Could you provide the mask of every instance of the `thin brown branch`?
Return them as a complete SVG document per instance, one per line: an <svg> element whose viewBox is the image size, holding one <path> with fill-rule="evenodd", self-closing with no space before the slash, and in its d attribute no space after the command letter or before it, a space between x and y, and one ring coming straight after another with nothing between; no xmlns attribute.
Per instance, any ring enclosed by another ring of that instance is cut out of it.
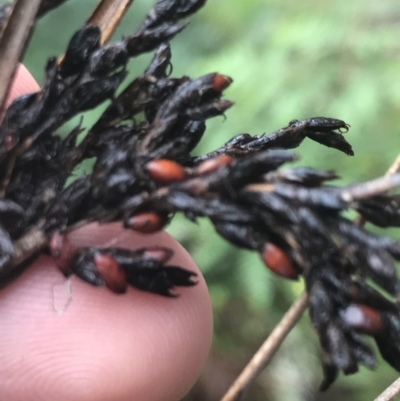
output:
<svg viewBox="0 0 400 401"><path fill-rule="evenodd" d="M286 337L299 320L307 307L308 301L308 297L306 293L303 293L292 305L275 328L250 361L242 372L235 381L221 400L222 401L238 401L246 387L253 381L269 362L272 358Z"/></svg>
<svg viewBox="0 0 400 401"><path fill-rule="evenodd" d="M11 11L12 10L11 3L5 3L0 6L0 39L2 35L4 30L7 23L8 18Z"/></svg>
<svg viewBox="0 0 400 401"><path fill-rule="evenodd" d="M385 175L387 175L386 176L395 174L399 172L400 172L400 153L387 171Z"/></svg>
<svg viewBox="0 0 400 401"><path fill-rule="evenodd" d="M392 189L400 186L400 173L394 173L396 174L387 175L361 184L357 184L353 185L342 191L341 197L344 201L349 202L355 201L367 198L388 191Z"/></svg>
<svg viewBox="0 0 400 401"><path fill-rule="evenodd" d="M0 271L0 279L5 276L16 267L33 255L45 248L46 244L47 246L48 238L42 230L35 227L21 238L14 243L14 252L9 262L4 269Z"/></svg>
<svg viewBox="0 0 400 401"><path fill-rule="evenodd" d="M129 7L133 2L133 0L100 0L92 13L85 23L88 25L94 25L100 28L101 32L101 45L106 44L109 40L127 11ZM61 63L64 58L64 55L59 57L58 63Z"/></svg>
<svg viewBox="0 0 400 401"><path fill-rule="evenodd" d="M395 160L386 172L385 175L385 177L393 175L400 172L400 153ZM356 224L362 227L366 222L366 220L360 215L359 214L355 220L355 222Z"/></svg>
<svg viewBox="0 0 400 401"><path fill-rule="evenodd" d="M118 26L121 20L131 4L132 4L133 0L101 0L96 7L91 15L87 21L87 24L91 24L99 27L102 33L101 42L102 45L108 41Z"/></svg>
<svg viewBox="0 0 400 401"><path fill-rule="evenodd" d="M42 228L44 222L42 219L28 232L14 243L14 252L7 264L0 272L0 287L1 285L1 279L7 275L25 261L38 252L46 248L48 244L48 237L45 233ZM68 233L91 223L93 220L82 220L70 226L63 232Z"/></svg>
<svg viewBox="0 0 400 401"><path fill-rule="evenodd" d="M381 393L378 397L373 400L375 401L389 401L393 400L399 396L400 394L400 378L399 378L395 381Z"/></svg>
<svg viewBox="0 0 400 401"><path fill-rule="evenodd" d="M49 12L58 7L68 0L42 0L36 15L36 19L40 18ZM0 32L2 32L3 25L5 26L8 17L11 10L12 10L12 6L11 2L7 2L0 6Z"/></svg>
<svg viewBox="0 0 400 401"><path fill-rule="evenodd" d="M9 91L18 63L21 59L34 24L36 14L41 0L14 0L12 11L9 17L2 36L0 42L0 115L3 115L5 108L5 104Z"/></svg>

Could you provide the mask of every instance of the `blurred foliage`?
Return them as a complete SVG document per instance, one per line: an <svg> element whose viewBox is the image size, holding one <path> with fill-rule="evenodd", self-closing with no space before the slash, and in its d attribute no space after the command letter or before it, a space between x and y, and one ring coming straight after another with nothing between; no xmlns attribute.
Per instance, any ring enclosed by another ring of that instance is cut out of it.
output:
<svg viewBox="0 0 400 401"><path fill-rule="evenodd" d="M342 119L352 125L347 137L354 147L355 157L349 157L307 140L296 152L301 155L301 164L337 171L343 178L342 183L364 180L383 174L400 150L400 91L398 84L400 61L400 11L397 0L372 1L368 0L306 0L299 2L288 0L209 0L207 5L195 16L187 29L172 42L174 74L195 76L214 71L230 75L235 80L225 96L237 104L227 112L227 121L220 118L210 121L205 139L196 151L200 153L215 148L234 135L243 132L258 134L272 131L285 125L291 120L320 115ZM211 225L205 221L193 224L177 216L169 230L189 251L203 271L210 288L215 314L215 340L210 360L199 383L184 400L189 401L217 400L303 288L301 283L289 283L275 277L264 269L257 256L249 252L236 250L216 235ZM306 316L287 339L275 359L248 392L246 400L302 401L311 400L371 400L396 377L397 373L380 361L376 373L363 369L359 374L341 379L325 394L317 393L321 375L317 338ZM50 56L62 54L72 33L82 25L97 1L93 0L72 0L42 19L38 25L24 61L37 80L41 83L45 60ZM153 2L136 0L116 34L116 38L133 31ZM151 55L130 61L130 77L141 74ZM99 115L99 111L85 114L83 125L88 128ZM78 117L64 131L78 123ZM391 232L400 239L399 230Z"/></svg>

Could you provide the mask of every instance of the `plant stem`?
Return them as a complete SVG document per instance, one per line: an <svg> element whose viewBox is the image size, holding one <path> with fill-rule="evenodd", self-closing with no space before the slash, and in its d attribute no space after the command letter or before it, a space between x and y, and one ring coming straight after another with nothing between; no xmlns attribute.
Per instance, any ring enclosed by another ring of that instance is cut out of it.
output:
<svg viewBox="0 0 400 401"><path fill-rule="evenodd" d="M0 116L2 116L5 110L5 104L12 81L15 74L18 63L22 56L34 24L36 14L38 10L41 0L15 0L12 6L12 10L8 18L7 23L0 41L0 69L1 73L0 78Z"/></svg>
<svg viewBox="0 0 400 401"><path fill-rule="evenodd" d="M300 319L308 304L308 296L304 291L292 305L279 323L274 329L235 381L221 400L222 401L236 401L240 399L240 397L245 389L256 377L270 361L288 334Z"/></svg>
<svg viewBox="0 0 400 401"><path fill-rule="evenodd" d="M374 401L389 401L394 400L396 396L400 395L400 378L399 378L395 381L380 394Z"/></svg>
<svg viewBox="0 0 400 401"><path fill-rule="evenodd" d="M102 45L108 42L108 41L118 26L122 18L126 12L133 1L134 0L101 0L96 7L91 15L87 21L87 24L95 25L99 27L102 33L101 42Z"/></svg>

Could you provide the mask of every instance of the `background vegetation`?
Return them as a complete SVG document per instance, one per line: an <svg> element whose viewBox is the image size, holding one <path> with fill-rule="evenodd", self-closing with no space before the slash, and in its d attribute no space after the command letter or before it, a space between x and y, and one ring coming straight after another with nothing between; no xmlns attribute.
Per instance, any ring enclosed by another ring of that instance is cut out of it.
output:
<svg viewBox="0 0 400 401"><path fill-rule="evenodd" d="M271 131L286 125L290 120L322 115L345 120L352 127L347 137L354 147L355 157L348 157L338 152L307 141L297 151L301 156L301 164L338 171L345 183L367 179L383 174L400 150L400 90L399 86L400 62L400 11L397 0L372 1L368 0L304 0L300 2L289 0L209 0L207 5L195 16L187 29L172 42L174 74L196 76L217 70L234 78L234 83L225 95L237 104L227 112L227 121L219 117L208 124L208 132L197 152L213 149L234 135L243 132L258 134ZM293 300L302 291L303 283L287 283L265 270L257 256L249 252L236 250L218 237L206 221L196 225L178 217L168 229L190 252L204 273L210 288L215 314L215 336L213 350L203 376L185 401L213 401L218 399L277 322ZM355 376L340 379L326 394L317 393L321 375L318 342L306 316L288 338L274 360L249 391L245 399L283 401L371 400L398 375L381 361L376 372L363 369ZM50 56L62 54L73 32L83 24L98 0L71 0L63 6L40 21L24 61L38 81L42 81L45 60ZM132 32L152 5L151 0L136 0L115 37ZM151 55L131 61L130 74L134 76L141 74ZM85 114L84 126L89 127L100 112ZM391 233L400 238L399 230Z"/></svg>

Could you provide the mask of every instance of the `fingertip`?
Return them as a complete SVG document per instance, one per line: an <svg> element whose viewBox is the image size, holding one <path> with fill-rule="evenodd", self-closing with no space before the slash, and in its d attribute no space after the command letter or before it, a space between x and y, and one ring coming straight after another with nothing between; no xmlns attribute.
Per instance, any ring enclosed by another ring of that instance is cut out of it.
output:
<svg viewBox="0 0 400 401"><path fill-rule="evenodd" d="M198 276L197 286L177 289L178 298L172 299L134 290L134 301L128 302L132 305L136 305L137 309L129 311L133 318L125 321L132 325L130 331L135 343L142 345L141 350L135 349L135 357L140 367L137 371L131 366L130 392L132 399L143 399L155 401L175 401L182 398L190 389L196 381L207 358L211 347L213 328L212 308L209 293L204 278L188 252L172 237L164 231L151 235L144 235L123 229L119 222L100 226L92 224L72 234L71 241L76 244L114 246L137 249L146 246L161 246L172 249L174 253L168 264L182 267L195 272ZM140 326L136 325L139 320Z"/></svg>
<svg viewBox="0 0 400 401"><path fill-rule="evenodd" d="M173 248L174 256L170 263L195 271L199 275L198 284L194 287L178 289L179 298L170 299L132 289L123 295L116 295L104 288L93 287L76 278L71 279L72 298L62 315L58 316L50 306L54 303L53 287L64 279L55 269L54 263L47 257L27 270L23 276L0 293L1 305L0 325L5 328L0 333L1 372L8 378L7 385L0 383L0 398L12 401L26 399L28 393L45 401L54 399L88 401L130 400L175 401L183 397L195 382L207 357L210 348L212 335L212 317L210 300L204 280L193 261L184 249L166 233L148 236L138 235L122 229L122 224L108 224L101 227L91 225L71 234L71 241L80 246L118 246L132 248L157 245Z"/></svg>
<svg viewBox="0 0 400 401"><path fill-rule="evenodd" d="M14 80L11 86L8 98L6 103L7 107L9 106L16 97L29 93L36 92L40 90L39 86L31 74L23 64L19 64L16 72Z"/></svg>

